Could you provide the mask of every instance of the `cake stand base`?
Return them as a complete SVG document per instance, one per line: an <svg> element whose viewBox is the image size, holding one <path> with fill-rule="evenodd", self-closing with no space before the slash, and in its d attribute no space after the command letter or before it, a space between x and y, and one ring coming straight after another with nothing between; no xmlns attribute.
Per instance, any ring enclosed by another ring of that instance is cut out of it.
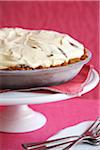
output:
<svg viewBox="0 0 100 150"><path fill-rule="evenodd" d="M25 92L16 92L12 91L1 93L0 94L0 105L5 107L4 109L0 110L0 131L4 132L15 133L21 133L33 131L38 129L42 127L46 122L46 117L41 114L32 110L32 109L28 107L28 104L41 104L54 102L58 101L67 100L76 97L80 96L90 91L96 87L100 80L100 78L98 72L94 69L92 69L92 71L90 79L88 82L88 83L84 88L82 92L81 92L77 95L64 94L58 93L53 94L49 93Z"/></svg>
<svg viewBox="0 0 100 150"><path fill-rule="evenodd" d="M33 111L30 107L29 109L28 105L11 105L13 106L9 106L5 107L1 112L0 110L0 131L2 132L19 133L28 132L33 131L40 128L45 125L46 121L46 120L45 116L40 113Z"/></svg>

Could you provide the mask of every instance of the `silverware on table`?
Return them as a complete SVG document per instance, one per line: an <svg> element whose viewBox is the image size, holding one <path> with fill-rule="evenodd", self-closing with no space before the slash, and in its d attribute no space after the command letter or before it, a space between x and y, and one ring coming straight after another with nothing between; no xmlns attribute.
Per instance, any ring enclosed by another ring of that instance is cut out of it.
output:
<svg viewBox="0 0 100 150"><path fill-rule="evenodd" d="M91 139L91 144L95 145L99 145L100 144L100 118L97 118L95 122L84 132L81 136L66 147L63 149L61 150L69 150L70 149L77 144L80 143L86 139L89 139L87 138ZM95 142L93 140L94 138ZM99 144L97 144L98 142Z"/></svg>
<svg viewBox="0 0 100 150"><path fill-rule="evenodd" d="M32 141L32 143L28 143L22 144L22 147L27 150L30 150L37 147L40 148L38 147L42 148L43 145L43 148L46 144L55 144L59 145L57 143L61 144L59 143L62 142L65 140L75 139L79 137L80 136L68 136L70 137L66 137L57 139L51 140L40 142L33 143ZM68 141L68 143L69 143L69 142ZM54 146L55 146L56 145L54 145Z"/></svg>
<svg viewBox="0 0 100 150"><path fill-rule="evenodd" d="M67 146L61 150L68 150L70 149L77 144L83 142L93 145L98 146L96 145L100 145L100 118L98 118L81 136L73 136L61 138L53 140L46 141L42 142L32 143L28 143L22 144L22 147L27 150L46 150L58 147L59 146L68 144L67 145Z"/></svg>

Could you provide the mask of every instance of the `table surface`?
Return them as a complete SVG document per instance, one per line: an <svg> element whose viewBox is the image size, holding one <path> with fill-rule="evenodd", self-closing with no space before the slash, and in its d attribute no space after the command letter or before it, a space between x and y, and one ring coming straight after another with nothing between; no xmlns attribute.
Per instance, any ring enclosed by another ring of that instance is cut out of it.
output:
<svg viewBox="0 0 100 150"><path fill-rule="evenodd" d="M84 121L93 120L95 120L98 115L99 117L100 113L99 111L100 105L100 100L98 99L93 99L89 97L88 98L84 98L87 96L85 95L80 98L73 98L69 100L67 100L56 102L44 104L34 105L30 105L31 108L43 114L47 117L47 123L41 128L35 131L27 133L15 133L17 134L11 133L0 133L0 149L5 150L20 150L22 149L21 144L23 143L30 142L35 141L33 142L45 140L51 136L55 134L60 130L66 127L68 127ZM95 91L97 89L95 89L86 95L92 95ZM0 108L3 109L3 107Z"/></svg>
<svg viewBox="0 0 100 150"><path fill-rule="evenodd" d="M10 1L8 2L0 1L0 27L20 27L34 29L49 29L67 33L77 39L84 44L87 48L91 50L93 57L89 64L93 64L95 69L99 70L99 44L99 21L98 17L99 11L99 1L88 1L84 2L80 1L75 2L63 1L58 2L48 1L49 2L44 1L40 2L34 1L18 2ZM45 140L56 133L63 128L71 126L83 121L95 120L98 115L100 115L100 96L99 92L100 86L98 85L95 89L79 98L76 98L65 101L62 101L44 104L34 105L30 105L30 107L44 114L48 119L46 124L40 129L33 132L20 134L0 133L0 150L21 150L21 143L30 142L35 141L33 142Z"/></svg>

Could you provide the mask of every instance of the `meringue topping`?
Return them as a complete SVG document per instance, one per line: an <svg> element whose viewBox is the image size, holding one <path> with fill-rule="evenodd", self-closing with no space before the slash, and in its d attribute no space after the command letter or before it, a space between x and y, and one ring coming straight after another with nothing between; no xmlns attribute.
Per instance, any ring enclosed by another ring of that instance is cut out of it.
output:
<svg viewBox="0 0 100 150"><path fill-rule="evenodd" d="M0 29L0 69L5 69L11 67L9 66L14 66L23 65L31 67L35 69L36 68L40 66L45 67L47 67L59 65L65 62L68 62L70 59L79 58L83 55L84 55L84 45L74 39L68 35L67 34L59 33L54 31L48 30L30 30L19 28L4 28Z"/></svg>

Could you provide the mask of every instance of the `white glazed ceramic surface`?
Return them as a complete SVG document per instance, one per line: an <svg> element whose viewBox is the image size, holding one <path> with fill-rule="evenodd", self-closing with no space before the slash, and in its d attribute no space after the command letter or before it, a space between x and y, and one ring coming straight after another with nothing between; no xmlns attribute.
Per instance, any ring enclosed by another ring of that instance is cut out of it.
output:
<svg viewBox="0 0 100 150"><path fill-rule="evenodd" d="M30 108L26 105L16 105L18 106L14 105L16 106L10 106L6 107L3 111L0 111L0 131L4 132L15 133L21 133L33 131L38 129L45 125L47 119L46 118L44 115L38 112L37 112Z"/></svg>

